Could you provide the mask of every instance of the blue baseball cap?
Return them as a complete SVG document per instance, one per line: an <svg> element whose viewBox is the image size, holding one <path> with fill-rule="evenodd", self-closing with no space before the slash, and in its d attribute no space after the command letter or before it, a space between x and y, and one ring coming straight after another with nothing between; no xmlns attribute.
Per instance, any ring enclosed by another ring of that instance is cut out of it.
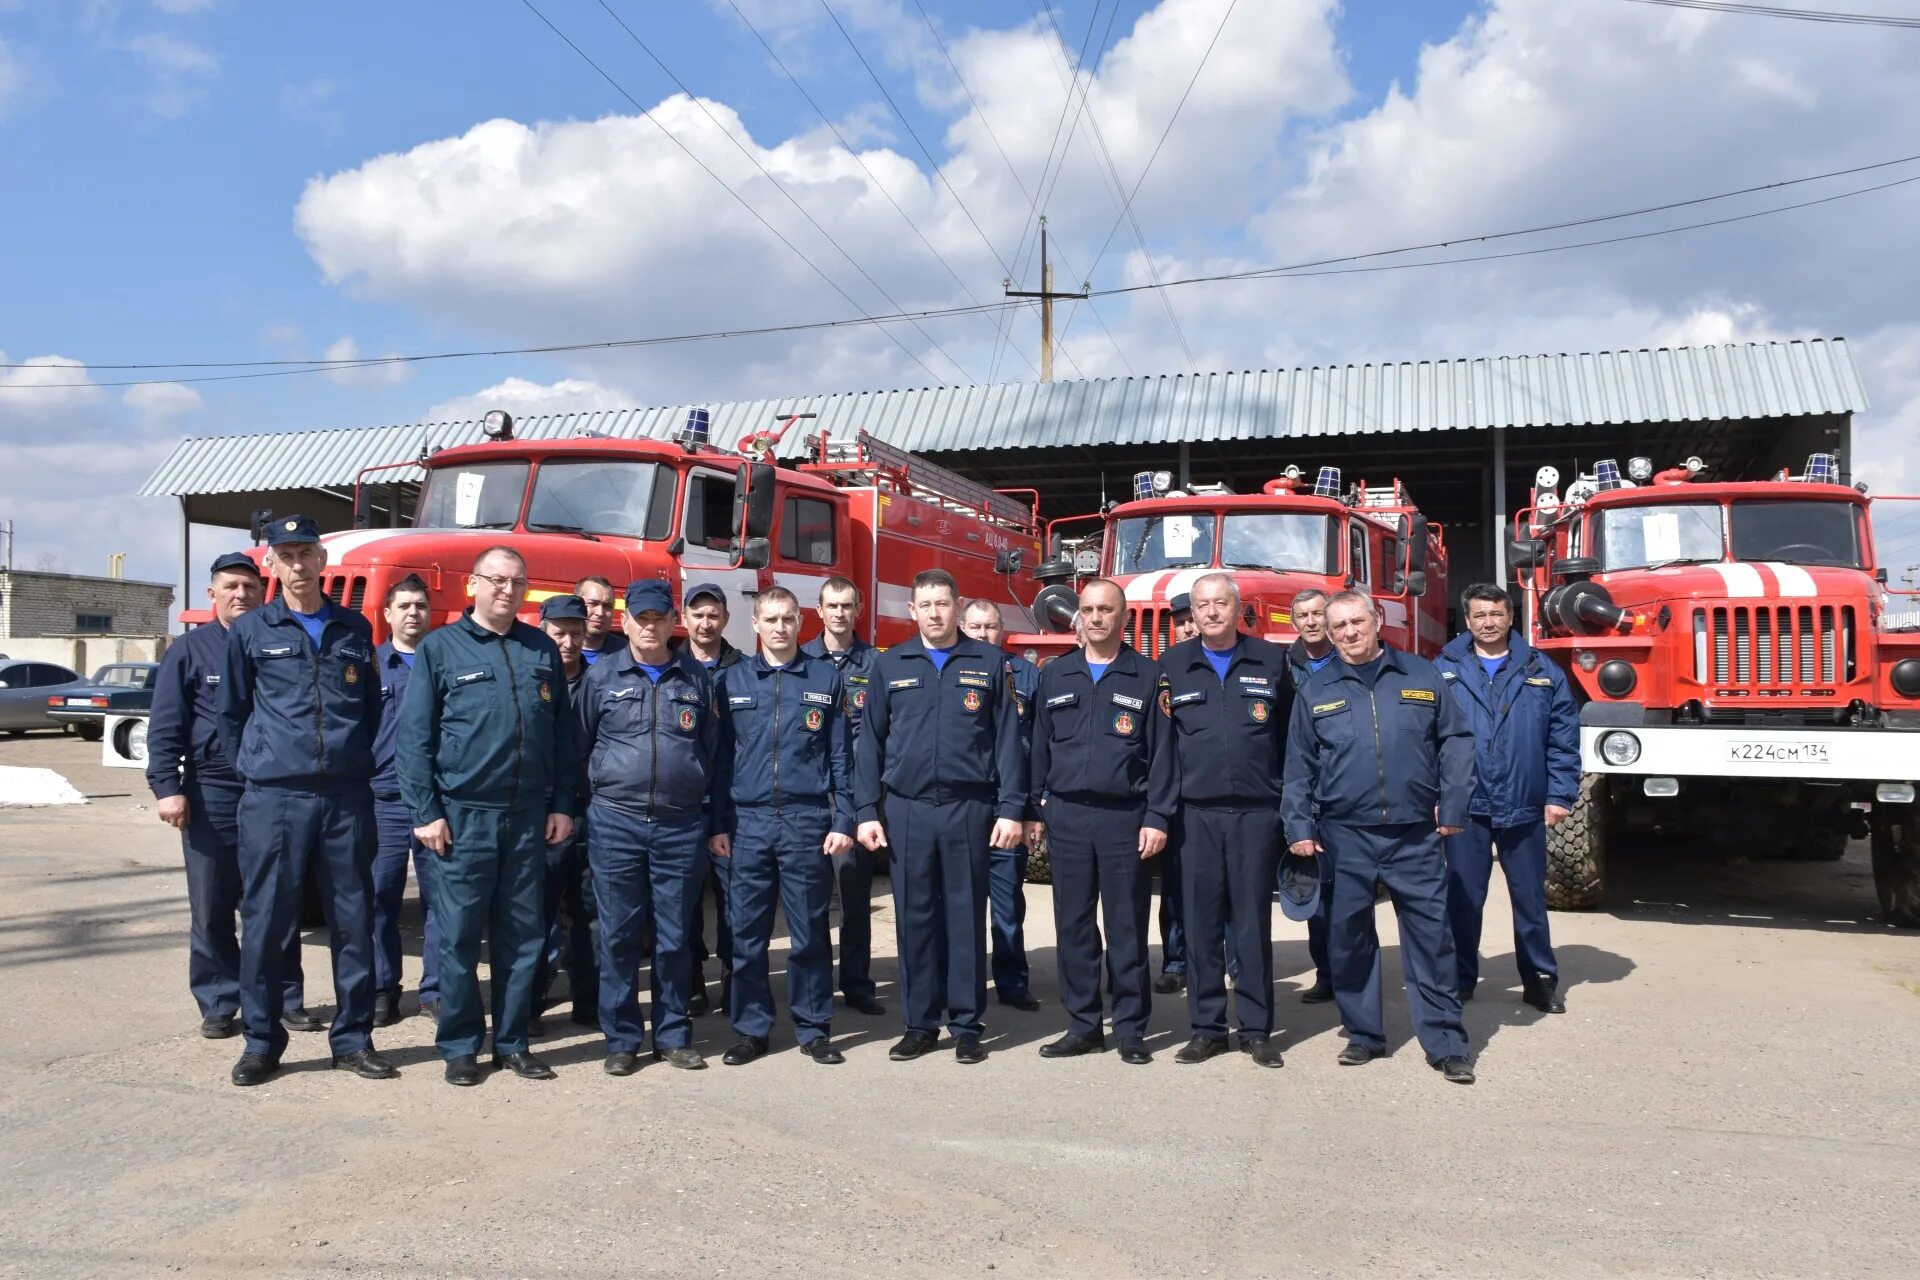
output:
<svg viewBox="0 0 1920 1280"><path fill-rule="evenodd" d="M573 595L551 597L543 602L540 608L540 621L545 622L563 620L577 620L585 623L587 616L584 602L580 597Z"/></svg>
<svg viewBox="0 0 1920 1280"><path fill-rule="evenodd" d="M244 571L260 577L260 568L252 558L244 553L234 552L221 555L213 562L210 571L210 577L229 571Z"/></svg>
<svg viewBox="0 0 1920 1280"><path fill-rule="evenodd" d="M1280 903L1285 917L1296 922L1309 920L1318 912L1322 888L1317 857L1300 857L1287 852L1281 858L1278 878Z"/></svg>
<svg viewBox="0 0 1920 1280"><path fill-rule="evenodd" d="M724 608L729 607L725 590L718 584L710 581L696 584L685 592L683 599L683 607L690 607L701 597L711 597Z"/></svg>
<svg viewBox="0 0 1920 1280"><path fill-rule="evenodd" d="M277 517L267 524L265 532L268 545L275 546L298 543L319 543L320 537L316 523L311 517L299 515Z"/></svg>
<svg viewBox="0 0 1920 1280"><path fill-rule="evenodd" d="M625 597L625 611L630 617L649 611L665 614L673 611L672 593L668 583L658 578L631 581L627 589Z"/></svg>

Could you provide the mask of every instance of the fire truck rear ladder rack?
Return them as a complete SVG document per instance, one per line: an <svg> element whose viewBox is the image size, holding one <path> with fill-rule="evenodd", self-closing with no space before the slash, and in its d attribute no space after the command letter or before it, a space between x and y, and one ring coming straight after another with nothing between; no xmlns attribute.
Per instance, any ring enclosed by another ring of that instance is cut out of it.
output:
<svg viewBox="0 0 1920 1280"><path fill-rule="evenodd" d="M835 440L822 435L819 441L818 460L810 469L834 472L871 471L890 489L899 487L902 491L958 512L982 516L1010 527L1030 529L1034 522L1033 512L1017 500L881 440L861 428L853 440Z"/></svg>

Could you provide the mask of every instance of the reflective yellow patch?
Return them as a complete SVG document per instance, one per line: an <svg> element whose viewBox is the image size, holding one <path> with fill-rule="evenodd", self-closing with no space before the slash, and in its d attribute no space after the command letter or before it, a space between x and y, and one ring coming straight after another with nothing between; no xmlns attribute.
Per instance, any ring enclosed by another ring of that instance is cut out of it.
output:
<svg viewBox="0 0 1920 1280"><path fill-rule="evenodd" d="M1343 709L1348 705L1345 699L1326 703L1314 705L1311 709L1313 714L1324 714Z"/></svg>
<svg viewBox="0 0 1920 1280"><path fill-rule="evenodd" d="M1431 690L1411 689L1401 690L1400 698L1407 701L1436 702L1436 693Z"/></svg>

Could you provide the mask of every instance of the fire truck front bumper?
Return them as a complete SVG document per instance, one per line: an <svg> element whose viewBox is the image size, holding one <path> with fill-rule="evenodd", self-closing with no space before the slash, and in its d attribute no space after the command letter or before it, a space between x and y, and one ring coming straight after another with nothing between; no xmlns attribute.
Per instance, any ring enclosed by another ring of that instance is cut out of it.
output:
<svg viewBox="0 0 1920 1280"><path fill-rule="evenodd" d="M1881 782L1911 782L1920 778L1920 732L1878 727L1846 728L1762 728L1727 726L1608 726L1588 723L1581 728L1581 765L1584 772L1678 778L1703 777Z"/></svg>

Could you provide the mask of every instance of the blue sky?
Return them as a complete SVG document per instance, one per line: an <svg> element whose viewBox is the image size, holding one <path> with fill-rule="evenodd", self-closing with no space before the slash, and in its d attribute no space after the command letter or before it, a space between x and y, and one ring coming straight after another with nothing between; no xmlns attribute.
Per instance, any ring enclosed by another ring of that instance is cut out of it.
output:
<svg viewBox="0 0 1920 1280"><path fill-rule="evenodd" d="M489 359L384 371L122 389L108 362L292 358L528 344L845 315L849 307L671 147L521 3L277 4L222 0L0 1L0 344L8 362L61 360L56 370L0 371L0 432L17 464L0 477L0 511L18 522L23 556L90 570L106 551L129 550L134 573L173 576L168 505L127 501L76 536L58 490L80 473L125 499L179 435L371 425L502 404L555 408L698 400L1032 374L983 320L935 322L909 357L870 330L787 343L762 340L636 355ZM1613 0L1241 0L1135 205L1153 268L1170 277L1489 231L1920 152L1899 130L1920 103L1920 41L1894 34L1654 10ZM1063 0L1051 9L1066 48L1029 0L922 0L981 106L966 103L914 0L832 0L832 6L960 197L956 204L816 0L736 0L861 156L846 154L724 0L608 1L884 288L906 306L944 306L992 295L1031 221L1017 185L1036 182L1065 97L1064 71L1090 26L1103 49L1046 205L1064 261L1083 272L1115 217L1090 120L1129 185L1139 174L1229 0ZM1068 332L1065 376L1231 367L1847 334L1878 405L1859 464L1895 483L1912 479L1891 442L1920 424L1920 342L1903 231L1919 210L1908 189L1716 233L1473 268L1174 291L1184 348L1156 300L1112 301ZM888 308L592 0L534 2L870 311ZM1150 258L1122 232L1093 275L1101 286L1145 279ZM940 253L937 260L876 191L874 173Z"/></svg>

